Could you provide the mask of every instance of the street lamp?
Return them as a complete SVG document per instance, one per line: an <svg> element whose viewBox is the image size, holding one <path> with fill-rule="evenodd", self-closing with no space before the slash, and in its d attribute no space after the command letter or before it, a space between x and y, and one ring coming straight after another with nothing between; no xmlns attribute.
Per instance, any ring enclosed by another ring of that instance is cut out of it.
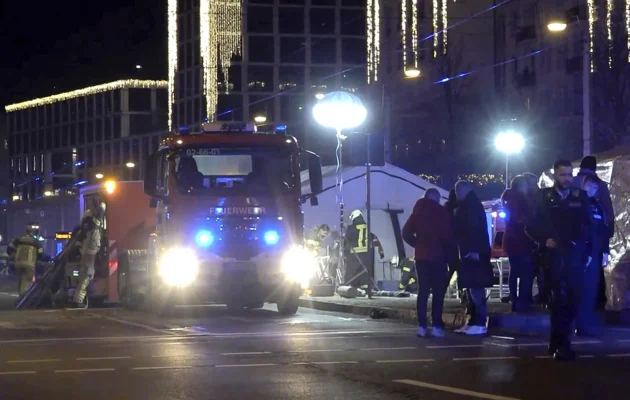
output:
<svg viewBox="0 0 630 400"><path fill-rule="evenodd" d="M591 83L590 76L590 51L589 40L586 36L583 40L582 69L582 82L583 90L582 97L583 119L582 123L583 133L583 156L591 155L591 121L590 90ZM566 21L559 19L551 19L547 26L548 30L553 33L563 32L567 30L567 25Z"/></svg>
<svg viewBox="0 0 630 400"><path fill-rule="evenodd" d="M506 170L505 179L506 189L510 188L509 187L509 181L508 177L509 169L509 155L512 154L519 153L524 147L524 138L518 133L514 131L507 131L499 134L495 139L495 147L501 152L505 153L506 161Z"/></svg>
<svg viewBox="0 0 630 400"><path fill-rule="evenodd" d="M417 78L419 75L420 77L421 72L418 68L414 67L407 67L404 72L405 77L408 78Z"/></svg>
<svg viewBox="0 0 630 400"><path fill-rule="evenodd" d="M254 117L254 121L257 123L263 123L267 121L267 120L266 116L262 115L258 115Z"/></svg>
<svg viewBox="0 0 630 400"><path fill-rule="evenodd" d="M126 165L127 168L133 168L135 167L135 163L130 161L131 162L127 162Z"/></svg>
<svg viewBox="0 0 630 400"><path fill-rule="evenodd" d="M42 194L46 197L49 197L53 195L53 192L49 190L46 191Z"/></svg>
<svg viewBox="0 0 630 400"><path fill-rule="evenodd" d="M337 141L337 178L339 190L338 195L338 202L340 206L340 236L344 237L344 214L342 156L342 146L345 136L341 133L345 129L352 129L362 124L367 116L367 111L362 102L357 96L343 91L334 91L323 96L313 108L312 112L315 120L321 125L325 127L335 129ZM342 240L339 247L339 255L340 265L343 269L344 245ZM369 200L368 202L368 209L367 232L370 232ZM368 236L368 246L372 245ZM368 295L370 294L368 283Z"/></svg>
<svg viewBox="0 0 630 400"><path fill-rule="evenodd" d="M101 179L105 176L101 173L96 173L95 176L96 179Z"/></svg>

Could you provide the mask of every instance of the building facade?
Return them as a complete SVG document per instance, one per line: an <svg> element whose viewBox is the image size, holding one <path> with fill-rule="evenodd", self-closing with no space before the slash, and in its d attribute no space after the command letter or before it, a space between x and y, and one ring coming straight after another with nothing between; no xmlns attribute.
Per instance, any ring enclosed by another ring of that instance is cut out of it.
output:
<svg viewBox="0 0 630 400"><path fill-rule="evenodd" d="M309 145L316 145L318 138L325 140L335 137L319 131L312 121L310 110L316 100L315 95L338 89L356 92L366 84L365 2L361 0L255 0L217 2L205 0L169 0L169 66L171 98L172 102L171 124L175 129L183 125L197 130L205 118L215 118L220 121L263 121L268 124L287 125L288 133L303 141L308 135ZM229 62L213 53L216 47L232 50ZM217 11L208 12L209 7L219 7ZM217 31L209 31L209 26L214 26Z"/></svg>

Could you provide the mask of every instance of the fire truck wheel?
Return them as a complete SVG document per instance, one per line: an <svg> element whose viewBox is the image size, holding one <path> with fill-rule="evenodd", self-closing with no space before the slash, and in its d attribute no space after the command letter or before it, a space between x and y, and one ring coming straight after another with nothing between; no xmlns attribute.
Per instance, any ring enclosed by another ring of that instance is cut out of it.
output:
<svg viewBox="0 0 630 400"><path fill-rule="evenodd" d="M288 297L276 303L278 310L281 315L288 316L296 314L298 307L298 303L299 297Z"/></svg>
<svg viewBox="0 0 630 400"><path fill-rule="evenodd" d="M245 306L241 302L236 299L232 299L234 300L228 300L226 304L227 309L232 312L242 312L245 308Z"/></svg>

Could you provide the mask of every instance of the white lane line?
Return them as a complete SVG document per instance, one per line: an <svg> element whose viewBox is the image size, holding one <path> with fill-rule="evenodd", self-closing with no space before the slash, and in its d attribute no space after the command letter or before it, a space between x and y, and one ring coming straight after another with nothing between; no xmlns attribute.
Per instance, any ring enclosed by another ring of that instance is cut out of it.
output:
<svg viewBox="0 0 630 400"><path fill-rule="evenodd" d="M169 355L153 355L150 357L155 358L189 358L187 359L194 358L199 358L204 356L197 354L171 354Z"/></svg>
<svg viewBox="0 0 630 400"><path fill-rule="evenodd" d="M59 362L62 360L60 359L35 359L31 360L9 360L6 362L10 364L19 363L44 363L55 362Z"/></svg>
<svg viewBox="0 0 630 400"><path fill-rule="evenodd" d="M553 357L551 356L537 356L534 358L539 359L550 359Z"/></svg>
<svg viewBox="0 0 630 400"><path fill-rule="evenodd" d="M19 295L14 293L0 292L1 295L4 295L12 297L19 297Z"/></svg>
<svg viewBox="0 0 630 400"><path fill-rule="evenodd" d="M92 369L77 369L59 370L55 370L54 373L70 373L91 372L110 372L115 371L114 368L96 368Z"/></svg>
<svg viewBox="0 0 630 400"><path fill-rule="evenodd" d="M214 367L219 368L228 368L247 367L255 367L274 366L278 364L267 363L265 364L239 364L221 365L217 365Z"/></svg>
<svg viewBox="0 0 630 400"><path fill-rule="evenodd" d="M85 357L77 358L74 360L81 361L86 361L105 360L113 360L130 359L133 357L129 356L112 356L110 357Z"/></svg>
<svg viewBox="0 0 630 400"><path fill-rule="evenodd" d="M621 340L617 340L617 342L621 343L625 343L630 342L630 339L619 339Z"/></svg>
<svg viewBox="0 0 630 400"><path fill-rule="evenodd" d="M592 355L579 355L578 358L593 358L596 356Z"/></svg>
<svg viewBox="0 0 630 400"><path fill-rule="evenodd" d="M513 356L507 356L503 357L478 357L458 358L454 358L451 360L456 361L475 361L480 360L478 361L497 360L504 360L519 359L519 357Z"/></svg>
<svg viewBox="0 0 630 400"><path fill-rule="evenodd" d="M154 332L170 335L178 335L178 333L172 332L165 329L158 329L148 325L129 321L119 318L108 316L90 313L88 314L95 317L104 319L126 325L134 327L140 328Z"/></svg>
<svg viewBox="0 0 630 400"><path fill-rule="evenodd" d="M14 375L31 374L36 374L36 371L2 371L1 373L0 371L0 375Z"/></svg>
<svg viewBox="0 0 630 400"><path fill-rule="evenodd" d="M399 350L415 350L419 348L415 347L393 347L391 348L361 348L358 350L363 351L388 351Z"/></svg>
<svg viewBox="0 0 630 400"><path fill-rule="evenodd" d="M584 341L574 341L573 340L572 345L577 345L594 344L601 344L602 342L598 340L586 340Z"/></svg>
<svg viewBox="0 0 630 400"><path fill-rule="evenodd" d="M622 354L609 354L608 357L630 357L630 353L624 353Z"/></svg>
<svg viewBox="0 0 630 400"><path fill-rule="evenodd" d="M478 392L462 389L446 386L439 385L413 380L394 380L394 382L424 388L436 390L455 394L464 395L472 397L493 400L518 400L520 399L485 393Z"/></svg>
<svg viewBox="0 0 630 400"><path fill-rule="evenodd" d="M190 369L194 367L190 366L152 366L150 367L135 367L130 369L133 370L159 370L178 369Z"/></svg>
<svg viewBox="0 0 630 400"><path fill-rule="evenodd" d="M289 351L289 353L302 353L321 352L341 352L346 351L348 350L340 349L315 349L311 350L299 350Z"/></svg>
<svg viewBox="0 0 630 400"><path fill-rule="evenodd" d="M270 352L237 352L233 353L219 353L223 356L227 356L244 355L267 355L272 353Z"/></svg>
<svg viewBox="0 0 630 400"><path fill-rule="evenodd" d="M440 349L459 348L480 348L485 346L482 344L480 345L451 345L431 346L426 346L427 349Z"/></svg>
<svg viewBox="0 0 630 400"><path fill-rule="evenodd" d="M434 359L409 359L405 360L377 360L376 363L406 363L425 362L433 362L436 360Z"/></svg>
<svg viewBox="0 0 630 400"><path fill-rule="evenodd" d="M320 362L312 362L308 364L315 365L324 365L343 364L358 364L358 361L324 361Z"/></svg>
<svg viewBox="0 0 630 400"><path fill-rule="evenodd" d="M545 343L542 342L538 343L529 343L517 344L516 347L544 347L549 345L549 343Z"/></svg>

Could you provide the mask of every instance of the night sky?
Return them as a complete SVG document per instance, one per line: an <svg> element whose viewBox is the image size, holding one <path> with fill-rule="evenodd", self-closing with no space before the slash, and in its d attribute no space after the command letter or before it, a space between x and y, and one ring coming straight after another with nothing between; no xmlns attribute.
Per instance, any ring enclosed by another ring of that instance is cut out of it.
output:
<svg viewBox="0 0 630 400"><path fill-rule="evenodd" d="M57 2L33 2L25 0L8 0L0 2L0 36L3 40L0 49L0 102L2 106L16 102L125 78L154 79L167 79L167 51L166 0L116 0L102 1L64 0ZM142 70L136 70L136 64L143 65Z"/></svg>

